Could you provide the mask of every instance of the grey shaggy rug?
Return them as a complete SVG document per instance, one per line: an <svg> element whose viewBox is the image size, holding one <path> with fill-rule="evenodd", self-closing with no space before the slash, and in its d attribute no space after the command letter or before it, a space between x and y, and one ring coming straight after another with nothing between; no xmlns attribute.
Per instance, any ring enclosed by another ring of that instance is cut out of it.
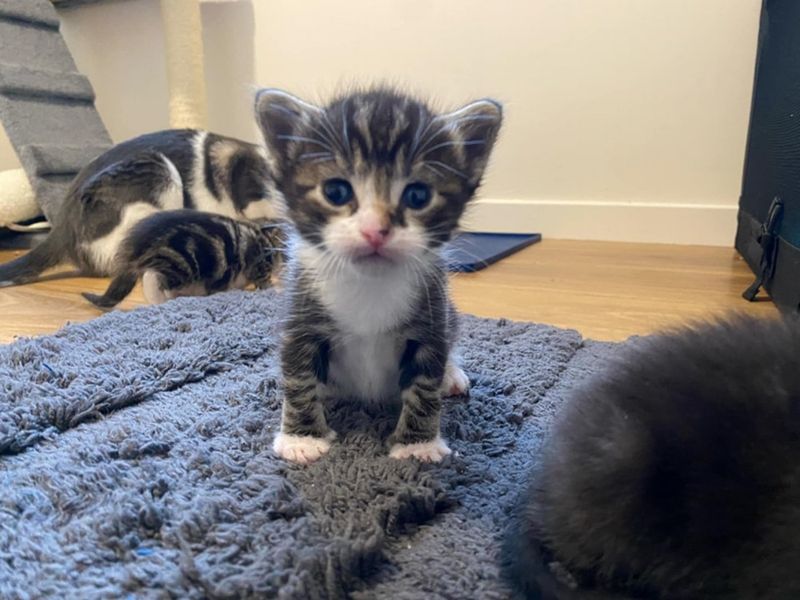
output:
<svg viewBox="0 0 800 600"><path fill-rule="evenodd" d="M0 598L380 598L508 598L497 564L499 541L510 510L564 391L603 362L614 346L584 341L576 332L540 325L464 316L462 330L464 366L474 385L469 399L447 400L442 430L455 453L438 466L390 460L383 445L398 411L340 401L328 413L341 438L327 457L307 468L287 464L275 458L269 446L280 418L276 322L277 299L273 291L224 293L208 298L182 298L160 306L107 315L89 323L69 326L53 336L22 340L0 348Z"/></svg>

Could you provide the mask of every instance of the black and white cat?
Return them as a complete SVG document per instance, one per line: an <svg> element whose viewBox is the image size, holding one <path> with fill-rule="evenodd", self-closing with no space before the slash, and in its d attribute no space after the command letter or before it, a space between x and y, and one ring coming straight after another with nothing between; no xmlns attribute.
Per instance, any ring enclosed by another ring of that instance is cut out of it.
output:
<svg viewBox="0 0 800 600"><path fill-rule="evenodd" d="M258 220L279 217L279 203L270 174L266 155L262 147L204 131L190 130L167 130L141 136L118 144L83 168L75 178L44 242L22 257L0 265L0 285L13 285L35 280L44 270L70 261L88 276L114 276L114 262L121 242L137 222L159 210L190 208L239 219Z"/></svg>
<svg viewBox="0 0 800 600"><path fill-rule="evenodd" d="M760 320L741 318L642 339L571 394L537 459L529 489L522 497L506 538L505 564L516 589L530 599L581 599L629 597L672 599L708 598L778 600L800 598L800 323L795 320Z"/></svg>
<svg viewBox="0 0 800 600"><path fill-rule="evenodd" d="M279 90L264 90L257 96L256 111L280 190L299 238L291 256L287 286L289 305L284 331L282 357L284 397L281 431L274 440L274 451L285 459L302 463L314 461L327 452L335 435L326 422L325 403L330 394L345 395L370 401L403 400L399 422L389 441L391 457L438 461L451 452L439 432L441 395L466 393L469 382L453 356L457 317L449 298L447 279L439 251L455 230L466 205L478 187L501 124L501 106L493 100L479 100L451 113L436 114L423 102L388 88L344 95L321 108Z"/></svg>

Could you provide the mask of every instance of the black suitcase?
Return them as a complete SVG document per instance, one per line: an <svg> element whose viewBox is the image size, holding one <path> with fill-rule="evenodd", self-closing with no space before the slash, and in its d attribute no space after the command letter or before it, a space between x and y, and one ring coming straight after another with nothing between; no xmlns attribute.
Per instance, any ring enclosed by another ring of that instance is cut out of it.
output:
<svg viewBox="0 0 800 600"><path fill-rule="evenodd" d="M781 310L795 312L800 308L800 0L763 0L755 76L735 246L756 274L755 282L742 295L752 301L762 286Z"/></svg>

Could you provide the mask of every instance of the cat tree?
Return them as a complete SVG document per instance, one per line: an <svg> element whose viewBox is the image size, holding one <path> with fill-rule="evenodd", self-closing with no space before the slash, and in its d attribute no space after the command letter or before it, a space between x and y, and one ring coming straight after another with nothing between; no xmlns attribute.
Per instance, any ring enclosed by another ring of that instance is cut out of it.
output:
<svg viewBox="0 0 800 600"><path fill-rule="evenodd" d="M79 72L59 30L59 20L53 4L60 7L87 3L87 0L0 0L0 120L23 168L0 172L0 228L43 214L51 222L72 178L81 168L112 145L111 139L95 107L95 95L89 80ZM170 97L170 126L175 127L205 128L207 122L201 22L198 0L162 0L161 5L165 36L166 60Z"/></svg>
<svg viewBox="0 0 800 600"><path fill-rule="evenodd" d="M111 146L111 140L94 106L94 92L87 78L80 74L60 33L58 15L49 0L0 0L0 119L30 184L26 187L19 173L3 173L0 179L9 185L0 196L0 222L13 222L36 215L40 212L30 205L32 187L37 205L48 219L52 218L72 178L84 164Z"/></svg>

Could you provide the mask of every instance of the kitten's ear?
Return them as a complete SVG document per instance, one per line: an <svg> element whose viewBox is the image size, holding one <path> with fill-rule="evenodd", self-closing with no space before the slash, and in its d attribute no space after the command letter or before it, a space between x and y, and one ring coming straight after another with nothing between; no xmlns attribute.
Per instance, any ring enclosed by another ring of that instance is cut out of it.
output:
<svg viewBox="0 0 800 600"><path fill-rule="evenodd" d="M461 145L463 149L463 160L464 172L470 184L477 186L482 176L502 124L502 105L497 101L490 99L481 99L473 102L451 113L443 115L439 118L446 123L445 128L453 136L453 141Z"/></svg>
<svg viewBox="0 0 800 600"><path fill-rule="evenodd" d="M292 159L291 154L292 149L298 146L294 141L322 113L322 109L286 92L276 89L263 89L257 93L255 103L256 118L268 149L277 162L280 168L287 161Z"/></svg>

